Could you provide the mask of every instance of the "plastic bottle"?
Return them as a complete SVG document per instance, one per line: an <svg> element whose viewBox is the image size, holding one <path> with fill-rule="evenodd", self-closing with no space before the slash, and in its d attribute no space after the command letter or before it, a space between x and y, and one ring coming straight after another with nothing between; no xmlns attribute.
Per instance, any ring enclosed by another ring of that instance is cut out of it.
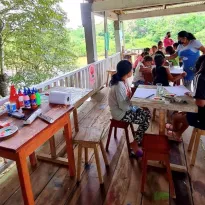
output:
<svg viewBox="0 0 205 205"><path fill-rule="evenodd" d="M24 104L25 108L31 108L30 99L27 93L27 91L25 87L24 89Z"/></svg>
<svg viewBox="0 0 205 205"><path fill-rule="evenodd" d="M36 102L38 106L41 105L41 98L40 94L37 89L35 89L36 101Z"/></svg>
<svg viewBox="0 0 205 205"><path fill-rule="evenodd" d="M10 90L10 95L9 99L10 105L10 112L16 111L18 104L17 106L18 100L18 96L16 92L16 90L14 86L15 85L11 85Z"/></svg>
<svg viewBox="0 0 205 205"><path fill-rule="evenodd" d="M19 106L20 108L24 107L24 96L20 89L19 88L18 95Z"/></svg>
<svg viewBox="0 0 205 205"><path fill-rule="evenodd" d="M31 106L33 109L37 108L38 104L37 106L36 99L36 97L35 92L32 92L31 97L30 95Z"/></svg>

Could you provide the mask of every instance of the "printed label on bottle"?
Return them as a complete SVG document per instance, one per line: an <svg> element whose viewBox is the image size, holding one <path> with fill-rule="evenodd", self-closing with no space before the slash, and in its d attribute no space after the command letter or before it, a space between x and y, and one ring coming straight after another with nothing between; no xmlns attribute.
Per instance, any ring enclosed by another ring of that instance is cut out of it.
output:
<svg viewBox="0 0 205 205"><path fill-rule="evenodd" d="M30 106L31 108L30 101L31 100L26 100L25 102L24 100L25 107L29 108Z"/></svg>

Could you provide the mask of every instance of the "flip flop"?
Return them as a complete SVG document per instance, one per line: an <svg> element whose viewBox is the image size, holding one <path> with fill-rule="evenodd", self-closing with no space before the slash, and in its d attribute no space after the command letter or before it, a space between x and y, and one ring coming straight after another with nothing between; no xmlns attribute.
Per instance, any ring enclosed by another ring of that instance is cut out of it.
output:
<svg viewBox="0 0 205 205"><path fill-rule="evenodd" d="M140 158L143 156L143 152L140 148L136 153L133 151L131 151L130 157L132 157L138 160Z"/></svg>
<svg viewBox="0 0 205 205"><path fill-rule="evenodd" d="M167 134L169 140L178 142L182 142L182 138L180 136L180 138L176 136L175 132L171 131L168 131Z"/></svg>

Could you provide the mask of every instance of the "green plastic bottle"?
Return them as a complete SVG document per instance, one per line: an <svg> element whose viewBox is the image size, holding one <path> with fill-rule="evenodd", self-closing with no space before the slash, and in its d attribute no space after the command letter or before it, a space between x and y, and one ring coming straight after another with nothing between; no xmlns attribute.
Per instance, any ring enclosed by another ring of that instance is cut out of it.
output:
<svg viewBox="0 0 205 205"><path fill-rule="evenodd" d="M41 96L37 89L35 91L36 99L36 103L39 107L41 104Z"/></svg>

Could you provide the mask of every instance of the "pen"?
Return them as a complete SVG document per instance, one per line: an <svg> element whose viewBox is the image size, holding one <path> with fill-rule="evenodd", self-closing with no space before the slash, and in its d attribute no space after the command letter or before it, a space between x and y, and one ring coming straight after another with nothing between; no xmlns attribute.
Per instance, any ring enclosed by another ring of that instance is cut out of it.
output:
<svg viewBox="0 0 205 205"><path fill-rule="evenodd" d="M145 98L147 99L155 95L153 94L147 97Z"/></svg>

